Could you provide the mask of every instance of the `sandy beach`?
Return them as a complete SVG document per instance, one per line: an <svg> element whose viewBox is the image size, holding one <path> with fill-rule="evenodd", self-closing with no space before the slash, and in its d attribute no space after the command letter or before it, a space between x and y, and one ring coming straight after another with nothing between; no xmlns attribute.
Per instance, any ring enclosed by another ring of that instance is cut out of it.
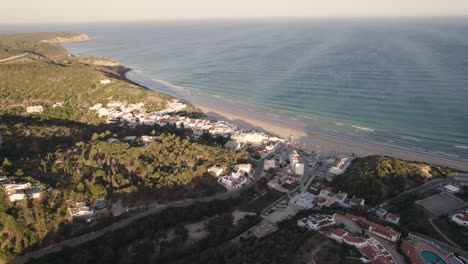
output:
<svg viewBox="0 0 468 264"><path fill-rule="evenodd" d="M342 152L352 154L358 157L373 155L385 155L411 161L417 161L454 168L459 170L468 171L468 164L461 162L407 150L394 147L357 141L351 139L304 130L273 122L269 120L261 119L240 113L234 113L231 111L203 104L191 102L195 107L204 112L207 116L231 122L241 128L262 130L276 134L287 139L291 136L298 145L312 151L316 151L320 152L321 157L327 156L332 153L337 153Z"/></svg>

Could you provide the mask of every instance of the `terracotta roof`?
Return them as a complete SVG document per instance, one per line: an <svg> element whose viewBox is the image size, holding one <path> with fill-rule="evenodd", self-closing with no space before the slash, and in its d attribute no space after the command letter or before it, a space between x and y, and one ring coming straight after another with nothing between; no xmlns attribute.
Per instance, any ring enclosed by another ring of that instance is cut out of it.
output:
<svg viewBox="0 0 468 264"><path fill-rule="evenodd" d="M331 233L334 234L339 237L343 237L343 236L347 235L348 232L342 229L336 229Z"/></svg>
<svg viewBox="0 0 468 264"><path fill-rule="evenodd" d="M377 254L377 252L369 245L364 247L361 250L361 251L365 257L367 257L369 260L373 260Z"/></svg>
<svg viewBox="0 0 468 264"><path fill-rule="evenodd" d="M395 221L399 219L400 217L400 216L395 214L389 213L386 215L386 219L389 220Z"/></svg>
<svg viewBox="0 0 468 264"><path fill-rule="evenodd" d="M325 198L321 197L320 197L318 201L318 203L324 204L327 200Z"/></svg>
<svg viewBox="0 0 468 264"><path fill-rule="evenodd" d="M343 241L344 240L350 243L364 243L366 240L360 237L356 237L350 236L346 235L348 236L343 237Z"/></svg>

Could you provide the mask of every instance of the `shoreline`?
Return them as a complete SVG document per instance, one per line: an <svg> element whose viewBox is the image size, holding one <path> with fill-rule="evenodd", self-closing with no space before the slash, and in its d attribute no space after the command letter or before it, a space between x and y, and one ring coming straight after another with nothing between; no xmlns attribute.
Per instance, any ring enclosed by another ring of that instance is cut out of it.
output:
<svg viewBox="0 0 468 264"><path fill-rule="evenodd" d="M463 171L468 171L468 163L412 150L406 149L396 146L385 145L375 142L367 142L332 134L328 134L270 120L266 117L249 116L246 114L224 109L203 103L195 102L167 92L147 86L131 79L126 74L134 69L123 65L119 67L110 67L120 76L127 81L146 89L164 94L182 100L201 112L210 117L231 122L241 128L248 129L261 130L278 135L286 139L292 137L299 146L305 146L306 150L319 152L322 157L330 155L332 153L344 153L353 154L358 157L377 155L388 156L409 161L414 161L449 167Z"/></svg>
<svg viewBox="0 0 468 264"><path fill-rule="evenodd" d="M444 158L432 155L381 144L369 142L364 142L334 135L322 133L316 131L301 129L296 127L292 127L265 119L253 117L208 105L194 102L189 102L208 116L219 119L228 121L242 128L251 129L257 129L261 128L265 131L276 134L286 139L292 136L299 146L303 146L305 143L305 148L310 151L316 151L320 153L321 157L326 156L332 153L346 153L353 154L358 157L377 155L388 156L409 161L414 161L442 166L445 166L464 171L468 171L468 163Z"/></svg>

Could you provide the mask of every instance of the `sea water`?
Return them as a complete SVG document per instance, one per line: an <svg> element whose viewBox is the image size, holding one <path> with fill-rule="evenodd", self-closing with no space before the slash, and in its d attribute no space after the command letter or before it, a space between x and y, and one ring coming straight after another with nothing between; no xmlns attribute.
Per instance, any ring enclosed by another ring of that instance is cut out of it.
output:
<svg viewBox="0 0 468 264"><path fill-rule="evenodd" d="M468 161L468 18L390 18L385 19L306 19L206 21L162 21L129 23L67 24L0 26L2 32L33 31L75 31L88 34L91 38L89 42L69 43L65 45L73 54L109 56L134 69L126 76L151 88L198 102L231 111L310 130L401 147L457 160Z"/></svg>

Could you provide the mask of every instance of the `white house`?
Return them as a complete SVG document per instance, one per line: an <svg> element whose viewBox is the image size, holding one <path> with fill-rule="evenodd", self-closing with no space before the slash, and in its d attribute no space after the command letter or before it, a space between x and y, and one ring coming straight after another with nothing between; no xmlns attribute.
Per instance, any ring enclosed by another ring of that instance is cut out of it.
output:
<svg viewBox="0 0 468 264"><path fill-rule="evenodd" d="M235 170L237 171L241 171L246 173L250 175L252 172L252 165L250 164L239 164L235 166Z"/></svg>
<svg viewBox="0 0 468 264"><path fill-rule="evenodd" d="M335 224L335 214L331 215L327 215L313 214L315 215L310 215L309 217L299 220L297 223L298 226L305 227L313 230L316 231L322 228L330 226Z"/></svg>
<svg viewBox="0 0 468 264"><path fill-rule="evenodd" d="M42 107L44 106L38 105L34 106L28 106L26 109L27 113L39 113L43 112L44 108Z"/></svg>
<svg viewBox="0 0 468 264"><path fill-rule="evenodd" d="M451 216L451 220L461 226L463 226L467 227L468 225L468 210L462 213L458 213Z"/></svg>
<svg viewBox="0 0 468 264"><path fill-rule="evenodd" d="M400 216L396 214L390 213L389 213L385 216L385 220L388 222L392 223L396 225L398 224L400 220Z"/></svg>
<svg viewBox="0 0 468 264"><path fill-rule="evenodd" d="M445 186L444 185L444 190L449 193L451 194L455 194L460 192L460 188L456 187L456 186L449 184Z"/></svg>
<svg viewBox="0 0 468 264"><path fill-rule="evenodd" d="M343 173L345 173L344 172L350 164L351 162L351 158L346 156L341 156L343 157L338 158L334 164L330 168L328 171L330 173L335 175L339 175Z"/></svg>
<svg viewBox="0 0 468 264"><path fill-rule="evenodd" d="M111 80L109 79L102 79L104 80L100 80L100 84L110 84L111 82Z"/></svg>
<svg viewBox="0 0 468 264"><path fill-rule="evenodd" d="M24 199L26 195L24 191L20 190L16 190L16 191L9 192L9 200L12 202L19 201Z"/></svg>
<svg viewBox="0 0 468 264"><path fill-rule="evenodd" d="M221 167L215 166L211 166L213 167L208 168L208 172L213 174L217 177L219 177L224 171L225 170Z"/></svg>
<svg viewBox="0 0 468 264"><path fill-rule="evenodd" d="M302 176L304 173L304 165L302 159L295 149L294 151L293 151L290 153L289 158L290 162L291 170L294 174Z"/></svg>
<svg viewBox="0 0 468 264"><path fill-rule="evenodd" d="M93 209L84 202L77 202L74 206L70 206L68 209L70 213L73 217L78 217L89 216L94 215L94 209Z"/></svg>
<svg viewBox="0 0 468 264"><path fill-rule="evenodd" d="M348 232L342 229L335 229L335 230L331 232L331 238L340 243L344 243L355 247L359 249L364 247L368 245L368 244L367 240L361 237L358 237L350 236Z"/></svg>
<svg viewBox="0 0 468 264"><path fill-rule="evenodd" d="M19 190L23 190L27 189L31 187L31 183L27 182L23 183L8 183L3 185L3 186L6 191Z"/></svg>
<svg viewBox="0 0 468 264"><path fill-rule="evenodd" d="M275 169L277 167L276 164L276 160L274 159L268 159L264 161L264 170L267 171L271 168Z"/></svg>

